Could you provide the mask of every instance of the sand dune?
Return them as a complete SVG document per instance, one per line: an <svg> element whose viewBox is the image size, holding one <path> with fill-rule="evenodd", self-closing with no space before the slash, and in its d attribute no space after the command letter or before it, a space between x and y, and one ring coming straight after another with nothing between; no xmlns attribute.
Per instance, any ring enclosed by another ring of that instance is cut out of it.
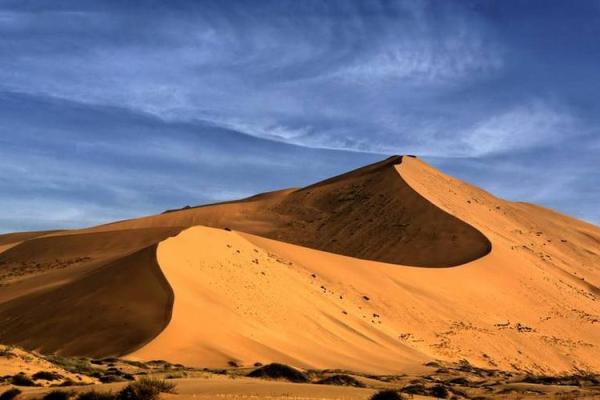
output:
<svg viewBox="0 0 600 400"><path fill-rule="evenodd" d="M156 262L154 245L100 267L93 271L67 283L45 290L28 294L0 304L1 337L3 342L46 353L58 352L63 355L80 355L99 356L126 353L134 350L161 332L169 322L173 300L173 293Z"/></svg>
<svg viewBox="0 0 600 400"><path fill-rule="evenodd" d="M494 250L486 256L456 268L440 269L406 267L351 258L252 235L200 227L192 228L160 244L158 252L159 263L176 292L172 323L158 338L131 356L145 358L157 356L192 364L224 365L229 361L247 365L274 359L307 367L325 368L329 367L380 372L401 371L431 359L468 360L477 365L507 369L520 368L549 373L577 368L598 370L598 310L596 298L598 271L591 253L598 233L595 227L528 206L506 202L480 190L445 176L417 160L408 159L393 169L430 201L479 229L491 238ZM193 315L202 315L207 318L195 324Z"/></svg>
<svg viewBox="0 0 600 400"><path fill-rule="evenodd" d="M466 360L479 366L552 372L578 368L599 371L600 286L600 228L533 205L508 202L448 176L411 157L395 157L305 188L274 192L239 201L182 210L75 231L49 233L37 238L0 238L0 243L16 244L0 254L3 287L0 296L0 341L48 351L99 356L130 353L131 358L161 358L198 366L250 365L256 362L281 361L304 367L341 368L375 372L395 372L417 369L429 359Z"/></svg>
<svg viewBox="0 0 600 400"><path fill-rule="evenodd" d="M326 251L360 258L406 265L441 267L459 265L487 254L491 245L485 236L468 224L438 208L410 187L393 167L401 162L402 157L395 156L382 161L301 189L291 189L259 195L241 201L218 204L169 212L164 214L101 226L82 232L170 226L186 227L200 225L221 228L225 227Z"/></svg>

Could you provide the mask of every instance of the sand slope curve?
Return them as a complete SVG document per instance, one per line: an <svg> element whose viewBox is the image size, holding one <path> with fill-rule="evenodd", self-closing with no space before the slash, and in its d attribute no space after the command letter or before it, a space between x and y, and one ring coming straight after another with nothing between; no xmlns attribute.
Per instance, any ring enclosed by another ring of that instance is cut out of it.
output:
<svg viewBox="0 0 600 400"><path fill-rule="evenodd" d="M432 359L467 360L481 366L549 372L579 369L599 370L600 228L533 205L508 202L448 176L411 157L394 157L305 188L274 192L239 201L182 210L86 229L0 238L6 247L0 254L0 342L71 355L106 356L130 353L131 358L159 358L200 366L226 366L230 360L243 365L276 360L306 367L343 368L375 372L398 372Z"/></svg>
<svg viewBox="0 0 600 400"><path fill-rule="evenodd" d="M434 204L472 225L490 238L493 248L488 255L455 268L439 269L407 267L343 256L253 235L196 226L158 245L158 261L175 293L172 323L155 340L131 355L135 358L162 357L194 365L225 366L230 360L243 365L276 360L306 367L341 368L380 373L405 371L431 359L464 360L485 367L552 373L577 370L599 371L599 313L597 287L600 276L598 268L598 228L533 206L506 202L483 191L444 175L418 160L410 160L394 167L409 185Z"/></svg>

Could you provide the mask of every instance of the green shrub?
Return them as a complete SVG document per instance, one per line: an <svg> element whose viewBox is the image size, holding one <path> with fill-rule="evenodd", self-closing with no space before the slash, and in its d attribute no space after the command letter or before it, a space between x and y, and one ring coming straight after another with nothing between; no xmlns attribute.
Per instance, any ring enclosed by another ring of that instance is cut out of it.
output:
<svg viewBox="0 0 600 400"><path fill-rule="evenodd" d="M260 367L250 372L247 376L250 377L262 378L277 379L283 379L287 380L291 382L300 383L305 383L309 381L308 376L301 371L289 366L282 364L277 363L273 363L265 366Z"/></svg>
<svg viewBox="0 0 600 400"><path fill-rule="evenodd" d="M3 392L0 396L0 400L12 400L22 393L21 389L16 388L12 388Z"/></svg>
<svg viewBox="0 0 600 400"><path fill-rule="evenodd" d="M42 399L45 400L68 400L72 397L74 396L74 392L70 391L58 390L54 390L44 395Z"/></svg>

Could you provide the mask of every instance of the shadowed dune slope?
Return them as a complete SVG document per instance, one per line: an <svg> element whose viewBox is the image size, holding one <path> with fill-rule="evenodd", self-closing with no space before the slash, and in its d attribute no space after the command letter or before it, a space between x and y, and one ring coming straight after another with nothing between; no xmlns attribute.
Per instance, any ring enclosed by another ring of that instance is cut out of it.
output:
<svg viewBox="0 0 600 400"><path fill-rule="evenodd" d="M49 285L75 279L82 273L86 273L107 263L118 259L162 240L179 232L182 228L169 227L165 228L147 228L132 230L125 230L94 232L63 231L58 233L48 234L20 242L0 253L0 284L8 285L0 292L0 301L5 301L32 291L45 288Z"/></svg>
<svg viewBox="0 0 600 400"><path fill-rule="evenodd" d="M93 231L172 226L186 227L200 225L221 228L225 227L270 238L358 258L415 266L440 267L455 266L481 257L489 253L491 246L486 237L470 225L438 208L411 188L396 171L395 166L401 164L403 157L396 156L301 189L291 189L263 194L239 201L191 208L143 218L92 228Z"/></svg>
<svg viewBox="0 0 600 400"><path fill-rule="evenodd" d="M131 352L155 336L164 329L170 318L173 299L173 293L156 262L156 246L153 245L102 266L92 272L61 286L48 290L26 295L0 304L0 342L13 344L47 353L57 353L67 355L105 356Z"/></svg>
<svg viewBox="0 0 600 400"><path fill-rule="evenodd" d="M291 193L272 209L278 214L285 217L289 223L264 236L274 239L348 256L403 265L443 267L460 265L488 254L492 246L487 238L473 227L440 209L412 189L398 173L394 167L401 164L402 157L393 157L382 162L328 180Z"/></svg>

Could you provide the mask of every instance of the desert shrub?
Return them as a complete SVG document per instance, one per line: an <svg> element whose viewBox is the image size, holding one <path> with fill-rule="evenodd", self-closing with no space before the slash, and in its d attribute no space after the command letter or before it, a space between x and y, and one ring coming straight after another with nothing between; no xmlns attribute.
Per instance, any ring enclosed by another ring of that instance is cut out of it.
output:
<svg viewBox="0 0 600 400"><path fill-rule="evenodd" d="M336 374L338 375L333 375L322 379L316 382L318 384L335 385L346 386L361 387L365 387L365 385L352 376L343 374Z"/></svg>
<svg viewBox="0 0 600 400"><path fill-rule="evenodd" d="M167 379L177 379L187 377L188 374L184 371L185 372L177 372L169 374L168 374L164 377Z"/></svg>
<svg viewBox="0 0 600 400"><path fill-rule="evenodd" d="M436 385L430 389L430 394L435 397L438 398L446 399L449 395L449 393L447 389L442 385Z"/></svg>
<svg viewBox="0 0 600 400"><path fill-rule="evenodd" d="M121 361L132 366L143 369L148 369L148 366L143 362L131 360L123 360Z"/></svg>
<svg viewBox="0 0 600 400"><path fill-rule="evenodd" d="M33 374L32 378L35 380L49 380L47 381L59 380L63 378L64 377L56 372L48 371L40 371Z"/></svg>
<svg viewBox="0 0 600 400"><path fill-rule="evenodd" d="M45 400L69 400L74 394L74 392L61 390L53 390L44 395L42 399Z"/></svg>
<svg viewBox="0 0 600 400"><path fill-rule="evenodd" d="M250 372L247 376L250 377L260 378L277 379L284 379L291 382L298 383L305 383L309 381L307 375L300 371L292 367L282 364L277 363L273 363L258 368Z"/></svg>
<svg viewBox="0 0 600 400"><path fill-rule="evenodd" d="M11 382L13 385L20 386L36 386L36 383L28 376L21 372L21 373L15 375L11 378Z"/></svg>
<svg viewBox="0 0 600 400"><path fill-rule="evenodd" d="M116 395L112 392L98 392L91 390L93 391L83 392L77 395L77 400L116 400Z"/></svg>
<svg viewBox="0 0 600 400"><path fill-rule="evenodd" d="M118 400L157 400L160 393L175 393L175 384L168 382L164 380L148 378L143 378L138 381L131 383L121 390L118 395Z"/></svg>
<svg viewBox="0 0 600 400"><path fill-rule="evenodd" d="M176 393L176 384L169 382L165 380L161 379L149 378L145 377L134 383L135 384L153 387L157 389L161 393Z"/></svg>
<svg viewBox="0 0 600 400"><path fill-rule="evenodd" d="M106 371L108 374L121 375L124 373L116 367L108 367Z"/></svg>
<svg viewBox="0 0 600 400"><path fill-rule="evenodd" d="M421 395L426 395L428 394L426 389L424 385L420 383L416 383L414 384L410 384L406 386L401 389L401 392L414 395L414 394Z"/></svg>
<svg viewBox="0 0 600 400"><path fill-rule="evenodd" d="M158 400L160 393L156 388L149 386L144 386L132 384L129 384L118 393L117 400Z"/></svg>
<svg viewBox="0 0 600 400"><path fill-rule="evenodd" d="M16 388L12 388L5 391L1 394L0 395L0 400L12 400L22 393L21 389Z"/></svg>
<svg viewBox="0 0 600 400"><path fill-rule="evenodd" d="M82 358L74 358L64 357L56 355L49 355L45 356L46 360L72 373L85 375L90 376L95 373L103 371L94 367L89 360Z"/></svg>
<svg viewBox="0 0 600 400"><path fill-rule="evenodd" d="M575 374L573 375L558 376L538 375L528 375L521 381L528 383L538 384L545 385L564 385L571 386L600 385L600 379L596 376L592 374Z"/></svg>
<svg viewBox="0 0 600 400"><path fill-rule="evenodd" d="M537 384L550 385L554 385L559 383L559 379L558 377L542 375L527 375L523 380L523 382Z"/></svg>
<svg viewBox="0 0 600 400"><path fill-rule="evenodd" d="M106 374L108 375L103 375L99 377L100 382L103 383L109 383L120 382L124 382L125 380L122 376L113 374Z"/></svg>
<svg viewBox="0 0 600 400"><path fill-rule="evenodd" d="M371 395L370 400L403 400L404 398L401 394L396 391L392 390L383 390L376 393L372 396Z"/></svg>
<svg viewBox="0 0 600 400"><path fill-rule="evenodd" d="M450 384L463 385L467 385L470 383L466 378L462 377L454 377L456 378L452 378L446 381L446 383Z"/></svg>

